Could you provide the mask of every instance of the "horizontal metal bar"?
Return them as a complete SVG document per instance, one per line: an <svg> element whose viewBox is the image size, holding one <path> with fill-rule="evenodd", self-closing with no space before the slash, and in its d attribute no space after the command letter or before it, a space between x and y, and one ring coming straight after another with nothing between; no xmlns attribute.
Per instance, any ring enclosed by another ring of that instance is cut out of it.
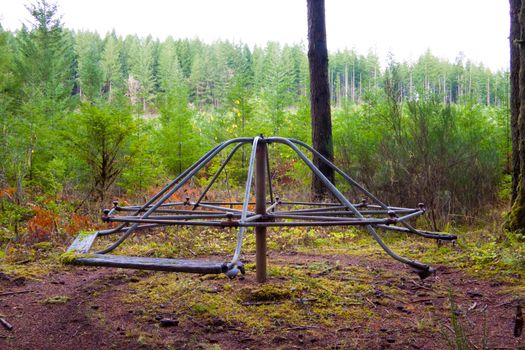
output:
<svg viewBox="0 0 525 350"><path fill-rule="evenodd" d="M292 201L282 201L280 202L284 205L308 205L327 206L337 206L341 204L339 203L330 203L314 202L310 202Z"/></svg>
<svg viewBox="0 0 525 350"><path fill-rule="evenodd" d="M204 204L200 203L198 207L208 208L212 209L221 210L226 212L237 213L242 213L242 210L239 209L227 208L222 207L218 206ZM253 214L252 210L247 212Z"/></svg>
<svg viewBox="0 0 525 350"><path fill-rule="evenodd" d="M154 213L175 214L202 215L212 214L213 213L222 214L228 212L225 210L198 210L192 211L194 210L173 209L158 209L153 212ZM122 210L125 212L130 212L133 210Z"/></svg>
<svg viewBox="0 0 525 350"><path fill-rule="evenodd" d="M205 201L203 201L198 204L201 205L199 204L217 205L242 205L243 203L244 202L237 201L229 202L225 201L221 202ZM255 205L256 203L254 202L250 202L247 204L251 205ZM269 203L268 201L267 203Z"/></svg>
<svg viewBox="0 0 525 350"><path fill-rule="evenodd" d="M325 221L299 222L271 222L267 221L261 222L254 222L246 221L242 222L233 220L231 221L196 221L198 220L185 221L152 219L148 218L142 219L122 219L114 217L107 220L114 222L141 223L156 223L165 225L198 226L232 227L255 227L260 226L264 227L283 226L305 226L309 227L320 226L344 226L367 225L377 225L382 224L387 225L391 223L391 219L380 219L366 218L349 220Z"/></svg>
<svg viewBox="0 0 525 350"><path fill-rule="evenodd" d="M199 226L205 226L228 227L235 227L239 226L238 221L220 221L184 220L164 220L160 219L140 218L136 218L122 219L118 217L112 217L107 220L113 222L138 223L153 223L162 225Z"/></svg>
<svg viewBox="0 0 525 350"><path fill-rule="evenodd" d="M211 219L217 219L226 218L231 215L240 217L240 215L230 214L209 214L207 215L151 215L147 218L163 220L180 220ZM141 219L143 216L116 216L122 220L137 219Z"/></svg>
<svg viewBox="0 0 525 350"><path fill-rule="evenodd" d="M419 230L415 230L418 232L415 232L407 228L403 227L384 225L377 225L377 227L386 230L394 231L412 234L418 235L427 238L442 240L452 241L457 239L456 235L434 232Z"/></svg>
<svg viewBox="0 0 525 350"><path fill-rule="evenodd" d="M275 214L298 215L313 215L344 216L351 216L355 215L353 212L340 210L342 211L332 211L334 212L326 211L318 211L316 212L312 211L308 212L294 211L283 211L275 212ZM374 210L370 211L360 211L360 214L364 216L367 215L385 215L392 211L382 210ZM394 213L399 214L409 214L419 212L419 209L410 209L408 210L393 210Z"/></svg>
<svg viewBox="0 0 525 350"><path fill-rule="evenodd" d="M360 218L350 218L352 219L337 217L325 216L303 215L282 214L280 213L272 213L272 216L276 218L285 219L311 220L328 221L335 221L339 222L346 221L351 221L360 220Z"/></svg>
<svg viewBox="0 0 525 350"><path fill-rule="evenodd" d="M383 224L387 225L390 221L387 219L363 219L359 220L333 221L332 222L326 221L316 221L308 222L304 221L296 222L256 222L248 223L243 226L252 227L262 226L270 227L291 226L298 227L296 226L305 227L314 227L318 226L322 227L331 226L357 226L376 225Z"/></svg>
<svg viewBox="0 0 525 350"><path fill-rule="evenodd" d="M317 208L299 209L295 209L283 211L283 212L290 213L299 213L318 212L327 211L341 209L342 211L345 210L346 212L347 208L348 207L342 206L329 206L331 207Z"/></svg>
<svg viewBox="0 0 525 350"><path fill-rule="evenodd" d="M117 229L119 230L112 229L102 230L98 231L98 235L101 236L109 235L120 232L125 231L130 228L126 226L123 227ZM139 230L143 229L154 228L159 226L159 224L147 224L143 225L139 225L135 230Z"/></svg>

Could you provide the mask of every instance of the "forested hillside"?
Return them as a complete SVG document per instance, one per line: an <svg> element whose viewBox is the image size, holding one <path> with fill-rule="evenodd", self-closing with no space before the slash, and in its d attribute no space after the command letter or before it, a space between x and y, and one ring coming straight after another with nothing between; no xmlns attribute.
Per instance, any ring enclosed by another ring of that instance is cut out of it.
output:
<svg viewBox="0 0 525 350"><path fill-rule="evenodd" d="M287 45L271 42L264 47L250 47L246 44L221 41L209 44L196 39L158 39L133 36L122 37L115 33L73 32L62 26L57 7L31 6L32 23L18 32L0 31L0 117L1 129L0 188L18 204L26 194L67 195L77 210L87 203L107 200L111 197L140 193L178 174L218 141L234 137L260 134L292 137L307 141L311 138L308 94L308 62L303 44ZM424 200L436 211L435 216L447 222L449 214L465 215L496 199L502 178L507 170L509 149L508 72L494 72L459 55L454 63L433 56L430 50L413 62L397 62L393 56L386 67L381 67L378 56L346 50L330 53L330 82L333 110L335 161L367 186L388 199L397 201ZM278 175L304 179L304 172L285 154L281 154L283 168ZM18 219L3 218L9 227ZM244 174L232 174L233 182Z"/></svg>

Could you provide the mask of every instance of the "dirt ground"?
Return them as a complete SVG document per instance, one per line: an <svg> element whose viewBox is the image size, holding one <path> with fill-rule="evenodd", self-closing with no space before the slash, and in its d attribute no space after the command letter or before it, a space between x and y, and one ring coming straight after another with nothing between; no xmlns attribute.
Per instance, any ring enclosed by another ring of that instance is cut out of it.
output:
<svg viewBox="0 0 525 350"><path fill-rule="evenodd" d="M362 310L369 310L372 316L363 319L343 320L334 315L334 323L278 324L263 330L244 327L242 323L229 321L224 317L200 317L179 304L123 301L127 296L136 294L136 284L144 280L159 277L205 284L208 290L220 290L226 286L234 289L257 285L254 270L249 270L245 277L232 280L222 277L208 280L196 275L180 277L176 274L104 268L70 266L34 280L0 274L0 314L13 328L0 327L0 349L27 350L94 349L368 349L451 349L449 342L455 343L458 331L451 316L449 290L453 291L460 327L475 349L525 349L525 338L513 336L516 310L516 295L508 292L506 283L486 281L473 278L462 272L439 266L435 275L421 282L409 269L391 260L342 255L333 257L343 266L358 267L370 272L370 278L367 282L372 291L360 299ZM271 253L269 261L276 266L302 266L326 262L328 256L320 254L283 254ZM353 275L326 269L310 276L352 281ZM281 284L285 278L270 276L268 284ZM258 303L244 304L257 313ZM316 303L316 300L300 299L297 303ZM150 289L160 288L160 285L152 285ZM273 304L269 301L259 304Z"/></svg>

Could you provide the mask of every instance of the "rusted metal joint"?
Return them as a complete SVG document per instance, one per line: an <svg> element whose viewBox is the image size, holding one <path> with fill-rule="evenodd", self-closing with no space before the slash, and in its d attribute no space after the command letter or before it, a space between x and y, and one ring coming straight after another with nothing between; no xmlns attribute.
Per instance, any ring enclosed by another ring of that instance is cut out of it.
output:
<svg viewBox="0 0 525 350"><path fill-rule="evenodd" d="M108 209L104 209L103 212L103 214L101 218L103 222L109 222L110 220L109 214L110 210Z"/></svg>
<svg viewBox="0 0 525 350"><path fill-rule="evenodd" d="M397 223L398 221L396 213L392 210L388 210L387 215L388 213L389 218L386 219L388 225Z"/></svg>
<svg viewBox="0 0 525 350"><path fill-rule="evenodd" d="M221 221L221 225L223 228L226 227L231 227L238 226L238 221L236 221L233 219L234 217L233 213L226 213L226 219L225 221Z"/></svg>
<svg viewBox="0 0 525 350"><path fill-rule="evenodd" d="M275 222L275 217L273 215L265 214L255 221L260 222Z"/></svg>

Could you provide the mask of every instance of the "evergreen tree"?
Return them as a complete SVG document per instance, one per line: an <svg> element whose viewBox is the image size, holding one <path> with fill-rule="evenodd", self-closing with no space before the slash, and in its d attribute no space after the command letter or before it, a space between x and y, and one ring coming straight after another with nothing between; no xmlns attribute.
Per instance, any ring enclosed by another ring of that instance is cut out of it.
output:
<svg viewBox="0 0 525 350"><path fill-rule="evenodd" d="M3 156L0 159L0 188L7 186L11 179L12 182L14 174L14 165L16 164L17 150L15 146L16 137L14 131L16 130L13 115L13 107L15 98L16 82L13 72L14 68L13 51L9 42L9 33L4 31L0 23L0 152Z"/></svg>
<svg viewBox="0 0 525 350"><path fill-rule="evenodd" d="M78 58L78 64L77 68L78 76L78 80L80 91L80 95L82 99L93 102L100 97L103 83L103 71L101 63L101 53L102 41L97 33L87 32L80 32L76 34L76 40L75 47Z"/></svg>
<svg viewBox="0 0 525 350"><path fill-rule="evenodd" d="M161 115L161 128L159 134L159 143L160 155L164 159L167 169L173 174L181 173L184 169L191 165L198 156L198 139L193 131L191 116L191 112L188 108L188 88L177 56L175 43L170 36L163 44L160 49L159 64L160 95L158 100L158 104Z"/></svg>
<svg viewBox="0 0 525 350"><path fill-rule="evenodd" d="M16 62L16 69L21 83L19 111L22 136L24 143L26 158L22 172L27 172L29 180L33 179L35 171L44 171L48 161L54 157L59 146L56 138L53 134L62 116L72 108L73 102L71 95L73 86L72 80L73 53L71 36L65 31L58 15L57 6L49 3L45 0L40 0L27 8L34 20L29 30L25 25L17 35L17 42L18 50Z"/></svg>
<svg viewBox="0 0 525 350"><path fill-rule="evenodd" d="M154 43L152 39L140 40L136 37L131 40L130 53L130 69L128 83L128 93L132 93L132 82L136 81L138 84L137 98L141 101L142 113L146 113L147 109L148 103L152 101L154 96L155 78L153 69L154 67Z"/></svg>
<svg viewBox="0 0 525 350"><path fill-rule="evenodd" d="M104 89L107 93L107 101L111 104L115 98L115 95L121 95L123 87L123 82L121 58L121 45L114 32L113 32L106 35L104 48L102 54L101 61L104 85Z"/></svg>
<svg viewBox="0 0 525 350"><path fill-rule="evenodd" d="M246 130L246 125L252 114L251 100L253 88L253 78L252 55L248 47L245 45L238 50L241 50L234 65L234 76L233 76L228 95L228 101L231 109L238 124L240 124L240 132L236 136L249 136Z"/></svg>
<svg viewBox="0 0 525 350"><path fill-rule="evenodd" d="M136 124L128 111L109 106L99 107L86 104L82 104L79 113L69 115L69 123L70 127L64 134L68 146L68 151L83 163L84 169L82 177L86 180L82 183L89 185L89 192L93 194L94 199L102 202L105 198L106 194L113 185L131 159L130 144L131 139L136 131Z"/></svg>

